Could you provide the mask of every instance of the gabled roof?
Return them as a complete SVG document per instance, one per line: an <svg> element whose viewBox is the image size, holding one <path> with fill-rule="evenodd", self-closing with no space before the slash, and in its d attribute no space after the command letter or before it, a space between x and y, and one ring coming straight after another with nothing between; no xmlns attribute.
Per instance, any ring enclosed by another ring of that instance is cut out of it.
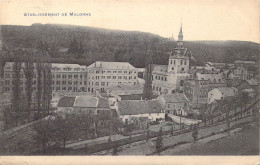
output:
<svg viewBox="0 0 260 165"><path fill-rule="evenodd" d="M256 79L252 79L250 80L245 80L252 86L257 86L259 84L257 80Z"/></svg>
<svg viewBox="0 0 260 165"><path fill-rule="evenodd" d="M219 87L214 89L211 91L216 90L217 90L221 92L224 97L231 96L232 96L237 92L237 88L233 87Z"/></svg>
<svg viewBox="0 0 260 165"><path fill-rule="evenodd" d="M142 114L157 113L161 113L163 109L164 108L160 105L158 100L150 100L146 101L142 100L125 100L118 103L118 108L120 115L133 115Z"/></svg>
<svg viewBox="0 0 260 165"><path fill-rule="evenodd" d="M75 102L74 105L76 107L97 107L98 102L98 98L91 96L87 95L85 96L76 96Z"/></svg>
<svg viewBox="0 0 260 165"><path fill-rule="evenodd" d="M65 96L63 97L59 100L58 107L74 107L91 108L108 108L109 110L109 103L107 99L102 97L98 98L91 95L87 95L83 96L79 96L71 97Z"/></svg>
<svg viewBox="0 0 260 165"><path fill-rule="evenodd" d="M73 107L74 103L76 97L72 97L64 96L66 97L62 97L59 101L57 106L60 107Z"/></svg>
<svg viewBox="0 0 260 165"><path fill-rule="evenodd" d="M77 96L75 100L74 106L76 107L80 107L97 108L109 108L109 103L107 99L102 97L98 98L100 97L96 97L89 95L85 95L87 96Z"/></svg>
<svg viewBox="0 0 260 165"><path fill-rule="evenodd" d="M158 97L159 100L160 98L164 100L165 100L166 103L170 103L181 102L187 102L189 101L187 97L186 97L184 93L177 93L177 92L173 94L164 94Z"/></svg>

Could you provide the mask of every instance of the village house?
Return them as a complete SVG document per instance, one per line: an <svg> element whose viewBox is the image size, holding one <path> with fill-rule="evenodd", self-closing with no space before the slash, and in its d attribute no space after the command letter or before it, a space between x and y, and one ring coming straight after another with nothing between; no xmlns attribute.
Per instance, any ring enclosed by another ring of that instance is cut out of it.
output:
<svg viewBox="0 0 260 165"><path fill-rule="evenodd" d="M146 100L125 100L118 103L118 109L117 111L119 119L123 121L126 124L128 124L132 122L133 120L131 119L140 118L146 118L150 121L154 121L165 118L164 111L164 110L162 106L159 102L158 100L150 100L144 101Z"/></svg>
<svg viewBox="0 0 260 165"><path fill-rule="evenodd" d="M210 104L217 100L220 100L226 97L233 96L237 94L238 93L238 89L234 87L228 88L230 87L218 87L220 88L216 88L208 92L208 104Z"/></svg>
<svg viewBox="0 0 260 165"><path fill-rule="evenodd" d="M177 93L177 92L173 94L166 94L160 95L157 99L161 104L164 107L165 111L165 118L170 117L169 115L176 115L187 116L187 112L189 111L190 106L190 102L187 97L186 97L184 93Z"/></svg>
<svg viewBox="0 0 260 165"><path fill-rule="evenodd" d="M60 99L57 108L57 113L68 114L85 114L90 115L109 114L111 113L109 105L108 99L102 97L98 97L90 95L87 95L83 96L75 96L73 97L69 96L65 96Z"/></svg>
<svg viewBox="0 0 260 165"><path fill-rule="evenodd" d="M183 87L183 91L192 104L192 107L196 107L196 108L200 107L204 104L207 104L208 100L208 92L213 89L215 88L222 87L227 87L227 83L223 74L219 69L217 69L210 67L205 67L201 68L195 70L193 74L192 79L186 80L184 83Z"/></svg>

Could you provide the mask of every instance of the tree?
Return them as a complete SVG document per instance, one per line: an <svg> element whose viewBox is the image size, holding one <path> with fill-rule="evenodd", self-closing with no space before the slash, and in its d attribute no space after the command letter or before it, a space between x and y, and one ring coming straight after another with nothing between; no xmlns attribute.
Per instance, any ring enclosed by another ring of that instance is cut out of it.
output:
<svg viewBox="0 0 260 165"><path fill-rule="evenodd" d="M161 151L163 146L162 130L162 128L160 128L159 134L157 138L156 139L156 151L158 154L158 156Z"/></svg>
<svg viewBox="0 0 260 165"><path fill-rule="evenodd" d="M67 141L72 139L75 135L76 131L75 132L75 128L77 128L78 121L77 118L69 116L65 117L67 118L62 118L62 117L57 115L53 121L54 137L57 143L62 144L63 148L65 148L66 144Z"/></svg>
<svg viewBox="0 0 260 165"><path fill-rule="evenodd" d="M174 133L174 131L173 126L171 126L171 132L170 133L172 137Z"/></svg>
<svg viewBox="0 0 260 165"><path fill-rule="evenodd" d="M40 62L36 63L37 79L37 94L36 92L37 103L38 117L40 117L41 106L42 100L42 63L38 63Z"/></svg>
<svg viewBox="0 0 260 165"><path fill-rule="evenodd" d="M196 128L194 132L193 131L192 136L194 140L194 143L197 139L198 133L198 129Z"/></svg>
<svg viewBox="0 0 260 165"><path fill-rule="evenodd" d="M150 132L149 134L149 128L147 131L146 138L146 142L148 142L150 138L150 134L149 136Z"/></svg>
<svg viewBox="0 0 260 165"><path fill-rule="evenodd" d="M21 97L20 80L21 82L20 74L22 67L21 63L19 62L14 62L13 67L14 76L13 79L13 100L12 98L13 109L15 114L15 118L16 126L18 126L18 121L21 120L21 104L20 106L21 101Z"/></svg>
<svg viewBox="0 0 260 165"><path fill-rule="evenodd" d="M114 147L112 153L112 155L116 156L118 153L118 148L116 147Z"/></svg>
<svg viewBox="0 0 260 165"><path fill-rule="evenodd" d="M46 151L51 145L53 143L54 133L52 122L49 117L48 119L44 119L39 121L39 122L35 124L33 128L36 133L35 132L34 138L37 145L40 145L42 152L45 153Z"/></svg>
<svg viewBox="0 0 260 165"><path fill-rule="evenodd" d="M26 87L27 103L27 110L28 114L27 118L28 122L30 121L31 109L32 96L33 88L32 86L34 73L34 66L32 62L25 62L24 65L25 65L23 69L25 75L26 81Z"/></svg>
<svg viewBox="0 0 260 165"><path fill-rule="evenodd" d="M231 111L237 107L236 102L236 101L235 97L231 96L232 97L227 97L222 100L222 104L224 111L226 115L227 128L228 134L230 130L230 111Z"/></svg>
<svg viewBox="0 0 260 165"><path fill-rule="evenodd" d="M107 147L107 152L109 152L112 146L112 141L110 136L109 136L107 144L108 148Z"/></svg>

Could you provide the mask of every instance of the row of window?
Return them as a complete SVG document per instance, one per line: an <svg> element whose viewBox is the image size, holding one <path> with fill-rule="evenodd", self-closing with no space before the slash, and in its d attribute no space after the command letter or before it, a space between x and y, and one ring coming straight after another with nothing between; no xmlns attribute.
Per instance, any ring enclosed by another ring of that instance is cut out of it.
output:
<svg viewBox="0 0 260 165"><path fill-rule="evenodd" d="M90 82L89 81L89 85L95 86L93 85L97 86L101 85L99 86L109 86L110 84L111 83L116 83L120 84L123 83L124 84L129 83L127 84L133 83L131 82L94 82L96 83L92 82L93 83ZM134 83L132 84L136 85L136 82L133 82Z"/></svg>
<svg viewBox="0 0 260 165"><path fill-rule="evenodd" d="M180 65L184 65L182 64L186 65L187 64L187 60L182 60L181 58L180 63ZM175 65L176 64L176 60L172 60L171 58L170 63Z"/></svg>
<svg viewBox="0 0 260 165"><path fill-rule="evenodd" d="M52 68L53 71L61 71L62 69L65 71L72 71L72 68L61 68L63 69L60 68ZM81 68L73 68L73 70L78 72L79 71L85 71L85 69Z"/></svg>
<svg viewBox="0 0 260 165"><path fill-rule="evenodd" d="M167 81L167 77L165 76L164 76L154 75L156 76L152 75L152 80L153 80L155 76L156 81L157 80Z"/></svg>
<svg viewBox="0 0 260 165"><path fill-rule="evenodd" d="M83 82L85 86L87 83L85 80L84 82L78 81L80 82L76 81L72 82L73 81L55 81L57 82L53 81L52 80L52 85L55 85L56 82L56 85L62 85L60 84L65 85L73 85L71 84L78 85L83 85Z"/></svg>
<svg viewBox="0 0 260 165"><path fill-rule="evenodd" d="M103 79L122 79L129 80L136 79L136 76L128 76L130 77L126 76L96 76L96 80ZM93 80L95 78L93 77L92 77ZM89 79L91 79L91 78L90 76Z"/></svg>
<svg viewBox="0 0 260 165"><path fill-rule="evenodd" d="M52 76L52 78L55 79L55 78L60 79L60 78L65 79L69 78L68 79L74 78L75 79L79 79L77 78L83 79L83 75L76 75L68 74L70 75L62 74L64 75L57 74L56 77L53 73Z"/></svg>
<svg viewBox="0 0 260 165"><path fill-rule="evenodd" d="M136 71L115 71L117 70L111 71L97 71L89 70L89 73L104 74L105 73L120 73L129 74L136 73Z"/></svg>

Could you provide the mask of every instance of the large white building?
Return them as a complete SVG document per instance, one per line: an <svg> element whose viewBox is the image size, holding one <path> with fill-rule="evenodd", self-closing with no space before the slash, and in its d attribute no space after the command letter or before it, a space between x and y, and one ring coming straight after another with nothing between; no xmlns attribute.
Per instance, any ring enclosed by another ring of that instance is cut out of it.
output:
<svg viewBox="0 0 260 165"><path fill-rule="evenodd" d="M86 66L75 64L62 64L54 63L53 62L51 71L52 75L52 90L55 91L86 91L86 83L87 85L86 76Z"/></svg>
<svg viewBox="0 0 260 165"><path fill-rule="evenodd" d="M86 81L86 66L82 66L77 64L60 64L56 63L48 64L45 63L44 65L48 65L51 67L52 81L52 91L85 91L87 82ZM14 63L12 62L6 62L4 69L3 83L4 87L3 86L4 93L8 93L13 91L14 77ZM21 65L22 68L20 72L20 84L21 92L25 92L26 90L26 78L24 73L24 69L25 65L23 62ZM37 91L37 76L36 63L34 63L32 87L33 91Z"/></svg>
<svg viewBox="0 0 260 165"><path fill-rule="evenodd" d="M191 52L186 49L188 48L184 48L183 43L183 37L182 28L181 26L180 30L177 43L177 47L172 51L168 54L170 55L168 65L153 65L152 78L152 88L153 92L159 95L164 94L169 94L173 93L177 90L182 90L182 88L184 80L189 78L190 74L188 73L189 69L189 61L190 57L189 57Z"/></svg>
<svg viewBox="0 0 260 165"><path fill-rule="evenodd" d="M95 93L97 91L102 92L106 92L108 88L112 86L116 86L119 84L125 84L129 86L132 86L137 84L137 73L138 75L136 68L127 62L112 62L98 61L94 63L87 67L87 92Z"/></svg>

